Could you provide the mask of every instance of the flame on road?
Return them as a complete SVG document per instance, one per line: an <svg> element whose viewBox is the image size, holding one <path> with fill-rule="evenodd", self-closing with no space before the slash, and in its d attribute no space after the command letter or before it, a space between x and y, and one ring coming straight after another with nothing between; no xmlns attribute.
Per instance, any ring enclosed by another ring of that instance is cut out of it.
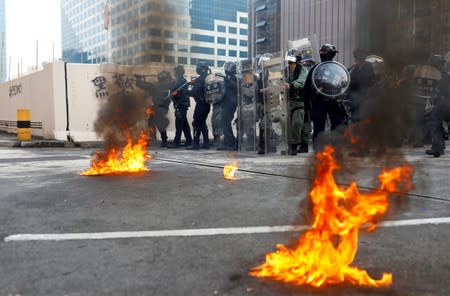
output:
<svg viewBox="0 0 450 296"><path fill-rule="evenodd" d="M223 173L225 179L229 180L233 180L238 179L236 175L238 169L237 162L232 163L234 164L229 164L224 166Z"/></svg>
<svg viewBox="0 0 450 296"><path fill-rule="evenodd" d="M131 137L128 137L126 146L122 149L118 148L114 148L101 154L97 153L91 162L91 167L87 170L82 172L81 175L89 176L96 175L107 175L127 172L132 173L140 172L149 170L145 162L151 158L147 150L147 135L143 132L141 132L139 137L137 143L132 143Z"/></svg>
<svg viewBox="0 0 450 296"><path fill-rule="evenodd" d="M329 284L337 284L347 282L354 285L374 287L386 287L392 285L392 273L383 273L381 279L377 280L371 278L366 271L352 266L357 251L359 230L361 226L368 226L369 231L375 230L377 219L387 211L389 193L407 192L413 188L412 179L414 168L408 165L384 170L378 177L380 184L378 189L365 194L360 193L355 182L345 189L337 185L332 172L340 168L333 157L334 148L328 146L322 151L317 153L316 176L309 195L313 205L313 223L312 228L304 233L293 248L289 248L281 244L276 245L277 251L267 254L265 263L252 269L249 274L256 277L268 278L298 285L306 285L320 287Z"/></svg>

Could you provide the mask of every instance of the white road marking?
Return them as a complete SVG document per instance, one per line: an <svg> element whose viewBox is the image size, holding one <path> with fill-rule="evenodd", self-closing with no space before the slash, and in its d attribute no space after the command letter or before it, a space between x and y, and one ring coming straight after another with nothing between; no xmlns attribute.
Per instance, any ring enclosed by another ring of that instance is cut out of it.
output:
<svg viewBox="0 0 450 296"><path fill-rule="evenodd" d="M17 234L8 236L4 238L4 242L31 241L53 241L76 240L91 240L112 239L135 238L173 237L209 236L225 235L253 234L287 232L293 232L307 230L309 226L304 225L271 226L249 227L215 228L193 229L166 230L146 231L114 232L82 233L41 234ZM450 217L417 219L393 221L386 221L379 224L379 227L393 227L410 226L432 224L450 224Z"/></svg>

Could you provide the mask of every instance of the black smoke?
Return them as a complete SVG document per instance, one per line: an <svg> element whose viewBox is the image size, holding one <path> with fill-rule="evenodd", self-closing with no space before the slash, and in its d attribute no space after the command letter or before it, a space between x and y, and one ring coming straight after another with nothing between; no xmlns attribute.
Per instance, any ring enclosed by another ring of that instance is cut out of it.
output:
<svg viewBox="0 0 450 296"><path fill-rule="evenodd" d="M157 79L158 73L167 70L171 71L174 65L170 64L162 65L167 55L162 50L165 46L167 37L175 37L173 28L178 20L170 15L176 11L176 7L168 1L147 1L119 1L111 7L112 30L116 34L111 34L112 52L112 65L103 65L102 72L110 79L106 85L109 96L102 101L94 127L97 134L104 140L105 150L124 147L130 137L135 144L141 132L145 132L150 138L150 143L154 143L156 139L155 130L165 130L169 123L166 110L160 107L159 99L163 97L162 92L167 93L167 83L163 86L159 85ZM146 111L151 107L153 114L149 116ZM144 46L135 46L140 43Z"/></svg>

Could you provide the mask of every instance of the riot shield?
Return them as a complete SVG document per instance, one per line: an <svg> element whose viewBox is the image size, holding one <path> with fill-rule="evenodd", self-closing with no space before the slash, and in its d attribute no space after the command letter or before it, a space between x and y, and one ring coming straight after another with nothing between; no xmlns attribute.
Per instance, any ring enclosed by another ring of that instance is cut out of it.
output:
<svg viewBox="0 0 450 296"><path fill-rule="evenodd" d="M260 129L260 136L263 141L264 149L264 153L276 153L287 154L287 128L288 124L286 91L285 90L284 80L285 64L283 52L275 52L277 53L266 54L262 55L258 64L261 71L260 79L262 88L259 90L262 94L262 115L259 121Z"/></svg>
<svg viewBox="0 0 450 296"><path fill-rule="evenodd" d="M429 115L434 107L435 103L434 100L439 97L439 93L438 86L439 82L442 78L442 73L436 67L428 65L417 65L413 74L415 95L420 99L424 100L424 104L425 108L424 113L425 115Z"/></svg>
<svg viewBox="0 0 450 296"><path fill-rule="evenodd" d="M211 104L215 104L221 100L223 99L225 92L225 83L224 76L222 75L210 74L206 77L205 82L205 97L207 102Z"/></svg>
<svg viewBox="0 0 450 296"><path fill-rule="evenodd" d="M251 59L240 61L237 71L238 83L238 93L237 124L237 132L238 150L242 153L255 152L257 149L257 130L256 125L258 118L258 112L257 108L258 104L257 92L258 84L254 70L254 61Z"/></svg>
<svg viewBox="0 0 450 296"><path fill-rule="evenodd" d="M341 64L337 62L333 61L321 62L317 67L315 67L312 73L312 83L315 89L321 94L327 97L331 98L335 98L340 96L344 94L347 90L349 86L350 82L350 77L349 73L345 67Z"/></svg>
<svg viewBox="0 0 450 296"><path fill-rule="evenodd" d="M301 51L302 55L303 56L302 61L309 61L316 62L320 61L319 51L319 47L317 37L316 35L310 35L312 36L305 37L301 39L295 40L289 40L288 43L289 48L296 48Z"/></svg>

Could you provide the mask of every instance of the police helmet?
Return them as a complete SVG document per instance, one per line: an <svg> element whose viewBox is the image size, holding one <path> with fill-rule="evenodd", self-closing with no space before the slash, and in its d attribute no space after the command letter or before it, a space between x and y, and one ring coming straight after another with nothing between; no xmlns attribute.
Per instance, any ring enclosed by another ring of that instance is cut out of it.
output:
<svg viewBox="0 0 450 296"><path fill-rule="evenodd" d="M180 77L184 75L185 74L185 70L183 66L181 65L179 65L174 68L174 72L177 77Z"/></svg>
<svg viewBox="0 0 450 296"><path fill-rule="evenodd" d="M335 57L338 52L338 51L334 45L330 44L323 44L320 48L319 52L322 61L327 61L331 60Z"/></svg>
<svg viewBox="0 0 450 296"><path fill-rule="evenodd" d="M196 73L199 74L199 75L208 73L209 69L210 71L208 64L207 66L206 62L200 61L202 62L198 62L196 68Z"/></svg>
<svg viewBox="0 0 450 296"><path fill-rule="evenodd" d="M171 76L169 72L164 70L159 73L158 72L157 78L159 82L167 82L171 80Z"/></svg>
<svg viewBox="0 0 450 296"><path fill-rule="evenodd" d="M289 63L300 63L300 62L302 59L302 52L299 50L295 48L290 48L292 49L289 49L286 55L286 56L285 60Z"/></svg>
<svg viewBox="0 0 450 296"><path fill-rule="evenodd" d="M226 62L223 66L224 71L226 75L236 75L237 71L237 68L236 63L232 62Z"/></svg>

